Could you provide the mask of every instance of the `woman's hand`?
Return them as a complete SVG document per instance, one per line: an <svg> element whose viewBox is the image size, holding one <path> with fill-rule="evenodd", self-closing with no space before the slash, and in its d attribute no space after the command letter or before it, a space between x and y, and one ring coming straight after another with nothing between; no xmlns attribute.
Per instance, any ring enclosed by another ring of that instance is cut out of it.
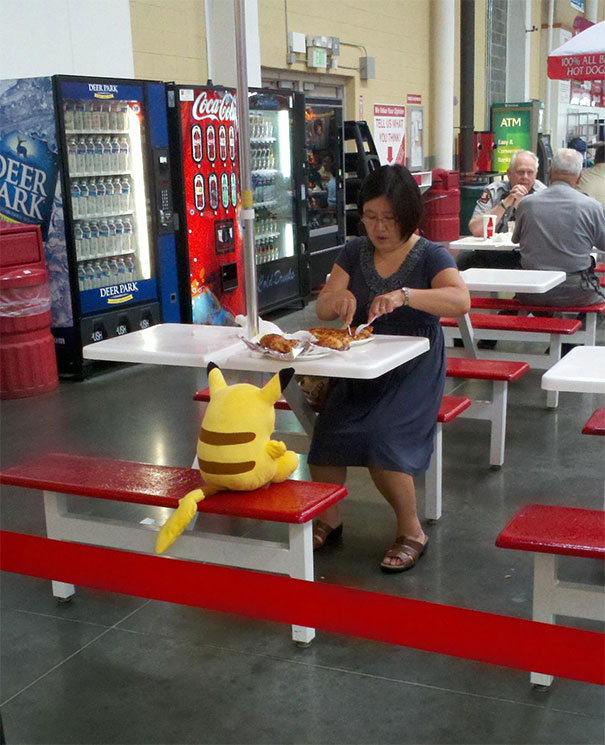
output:
<svg viewBox="0 0 605 745"><path fill-rule="evenodd" d="M369 319L378 317L389 313L405 304L405 297L403 292L399 289L394 291L381 295L375 297L369 309Z"/></svg>
<svg viewBox="0 0 605 745"><path fill-rule="evenodd" d="M316 308L317 315L320 320L333 320L339 317L347 324L350 324L356 311L357 303L355 296L348 288L350 276L336 263L333 267L327 283L321 291L317 301Z"/></svg>
<svg viewBox="0 0 605 745"><path fill-rule="evenodd" d="M356 309L357 302L355 296L347 289L334 291L331 295L333 313L341 318L345 324L350 325L353 319Z"/></svg>

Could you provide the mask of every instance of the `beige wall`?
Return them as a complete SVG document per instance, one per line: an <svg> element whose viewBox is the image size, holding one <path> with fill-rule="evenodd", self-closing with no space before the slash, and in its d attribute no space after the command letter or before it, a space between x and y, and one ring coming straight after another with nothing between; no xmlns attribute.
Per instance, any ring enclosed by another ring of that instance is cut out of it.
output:
<svg viewBox="0 0 605 745"><path fill-rule="evenodd" d="M337 36L341 41L365 46L368 56L376 58L376 79L362 82L358 74L359 58L365 53L357 47L340 46L339 69L325 74L347 77L347 117L358 118L359 95L363 96L364 116L371 125L374 103L406 104L407 93L420 94L425 108L425 116L428 120L429 88L429 21L430 3L425 0L287 0L289 31L326 36ZM262 66L266 68L309 71L304 63L287 64L285 0L258 0Z"/></svg>
<svg viewBox="0 0 605 745"><path fill-rule="evenodd" d="M205 83L208 76L205 21L203 0L131 0L130 4L135 76L139 78L154 79L184 83Z"/></svg>

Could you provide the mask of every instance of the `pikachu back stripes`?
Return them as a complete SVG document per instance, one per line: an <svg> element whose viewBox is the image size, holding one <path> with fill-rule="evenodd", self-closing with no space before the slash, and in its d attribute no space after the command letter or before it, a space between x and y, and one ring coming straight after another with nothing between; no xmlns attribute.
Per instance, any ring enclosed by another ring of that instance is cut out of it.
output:
<svg viewBox="0 0 605 745"><path fill-rule="evenodd" d="M278 469L275 456L268 447L275 424L274 404L293 375L291 367L275 375L262 389L245 383L228 386L219 368L211 362L208 374L210 400L203 419L197 448L200 470L205 482L227 489L240 490L253 490L273 480Z"/></svg>

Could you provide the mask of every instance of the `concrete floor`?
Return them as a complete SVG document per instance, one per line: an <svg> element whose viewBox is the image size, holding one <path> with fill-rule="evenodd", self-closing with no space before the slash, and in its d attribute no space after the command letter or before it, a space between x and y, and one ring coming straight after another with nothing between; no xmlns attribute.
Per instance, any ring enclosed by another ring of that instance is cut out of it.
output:
<svg viewBox="0 0 605 745"><path fill-rule="evenodd" d="M81 588L70 605L58 606L46 581L5 573L1 574L1 712L8 745L43 743L428 743L526 743L599 745L605 741L603 688L558 678L546 693L532 689L526 672L324 632L305 650L291 643L289 626ZM514 383L510 388L505 466L499 471L488 470L489 424L459 419L444 428L444 515L437 524L426 526L431 548L412 572L384 576L377 565L395 533L392 514L362 468L350 470L343 542L316 554L316 581L526 618L531 616L532 556L494 547L496 535L520 506L530 502L604 508L605 438L582 436L580 428L604 398L589 394L561 394L558 410L546 410L539 370ZM194 392L206 384L205 370L144 366L125 366L80 383L65 383L48 395L2 402L2 467L11 465L32 454L54 450L185 466L192 462L202 408L191 400ZM4 486L0 503L2 529L45 535L41 494ZM570 559L563 567L567 577L603 583L603 563ZM275 320L287 331L314 324L313 305ZM561 618L566 624L601 630L601 625ZM484 385L466 384L467 395L481 397ZM419 509L423 510L423 479L418 480ZM278 413L282 425L291 426L291 414ZM303 459L300 478L309 478Z"/></svg>

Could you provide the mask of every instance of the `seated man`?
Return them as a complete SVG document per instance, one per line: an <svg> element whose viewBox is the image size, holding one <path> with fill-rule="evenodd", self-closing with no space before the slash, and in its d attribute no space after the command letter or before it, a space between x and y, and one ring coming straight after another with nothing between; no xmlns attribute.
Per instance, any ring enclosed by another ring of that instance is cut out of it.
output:
<svg viewBox="0 0 605 745"><path fill-rule="evenodd" d="M483 236L483 215L494 214L497 218L496 232L508 232L508 223L515 220L516 209L520 201L526 196L540 191L546 188L544 184L536 179L539 161L536 155L530 151L519 150L513 154L507 171L508 181L498 181L488 185L477 201L469 226L472 235L478 237ZM502 268L519 268L519 257L517 251L478 251L461 251L456 258L458 269L463 270L473 267Z"/></svg>
<svg viewBox="0 0 605 745"><path fill-rule="evenodd" d="M594 271L594 263L591 253L594 247L600 251L605 251L605 215L602 205L594 199L583 194L575 188L581 176L583 159L580 153L572 149L560 149L554 155L549 172L550 186L541 192L521 201L518 207L512 242L520 243L521 265L523 269L566 271L567 277L563 283L543 294L517 294L523 303L551 305L589 305L605 301L605 291L600 286Z"/></svg>

